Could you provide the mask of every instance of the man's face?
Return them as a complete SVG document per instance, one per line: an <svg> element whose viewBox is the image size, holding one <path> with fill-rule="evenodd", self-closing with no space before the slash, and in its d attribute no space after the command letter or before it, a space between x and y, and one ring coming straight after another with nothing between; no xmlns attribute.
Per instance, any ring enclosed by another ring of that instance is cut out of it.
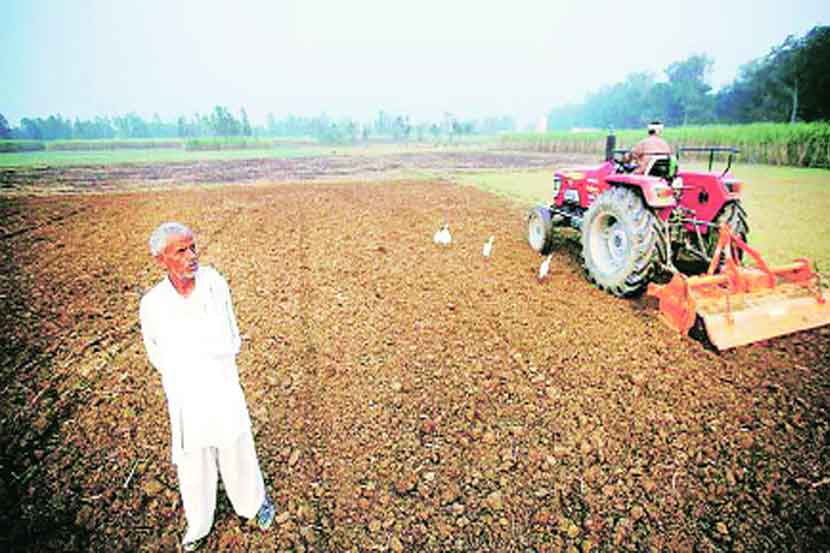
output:
<svg viewBox="0 0 830 553"><path fill-rule="evenodd" d="M199 266L195 243L192 235L174 235L169 237L167 244L162 252L157 258L158 262L170 273L179 279L192 279Z"/></svg>

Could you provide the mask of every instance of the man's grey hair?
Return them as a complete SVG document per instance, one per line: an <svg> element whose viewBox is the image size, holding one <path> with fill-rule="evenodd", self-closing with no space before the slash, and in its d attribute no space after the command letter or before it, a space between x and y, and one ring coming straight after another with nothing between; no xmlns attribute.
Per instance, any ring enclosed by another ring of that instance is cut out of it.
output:
<svg viewBox="0 0 830 553"><path fill-rule="evenodd" d="M161 254L167 245L169 237L178 235L185 236L192 236L192 232L187 226L177 222L165 222L155 229L151 235L149 241L150 254L155 257Z"/></svg>

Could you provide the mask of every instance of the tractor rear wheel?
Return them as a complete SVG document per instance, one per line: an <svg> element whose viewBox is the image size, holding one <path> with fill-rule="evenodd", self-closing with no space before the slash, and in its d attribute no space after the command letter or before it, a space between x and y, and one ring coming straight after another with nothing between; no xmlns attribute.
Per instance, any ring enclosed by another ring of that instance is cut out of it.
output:
<svg viewBox="0 0 830 553"><path fill-rule="evenodd" d="M553 245L554 230L550 218L545 216L541 210L545 208L537 207L532 210L528 216L528 232L527 237L530 248L544 256L551 252Z"/></svg>
<svg viewBox="0 0 830 553"><path fill-rule="evenodd" d="M711 259L715 251L719 237L719 231L720 227L723 223L727 223L734 234L740 237L743 241L748 243L747 240L749 229L747 221L747 215L740 202L736 201L726 204L712 223L716 226L710 228L705 241L707 256ZM742 257L743 251L739 249L738 254Z"/></svg>
<svg viewBox="0 0 830 553"><path fill-rule="evenodd" d="M639 194L633 190L614 186L599 196L588 210L582 224L582 252L584 267L589 278L600 288L620 297L635 295L643 292L659 268L660 257L658 220L651 210L647 208Z"/></svg>

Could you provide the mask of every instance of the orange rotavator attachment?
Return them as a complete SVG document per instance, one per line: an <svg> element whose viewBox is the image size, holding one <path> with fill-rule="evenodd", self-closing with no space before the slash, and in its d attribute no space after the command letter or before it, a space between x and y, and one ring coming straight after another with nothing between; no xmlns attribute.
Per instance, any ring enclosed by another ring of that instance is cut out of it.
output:
<svg viewBox="0 0 830 553"><path fill-rule="evenodd" d="M808 259L799 259L792 263L780 266L769 267L757 251L750 247L725 224L720 229L719 241L706 275L688 277L677 272L667 285L650 284L647 294L658 298L662 319L685 336L700 316L710 340L720 351L726 349L802 330L830 324L830 305L822 292L818 274L814 272ZM739 250L752 258L757 267L745 267L739 256ZM720 272L714 274L719 264Z"/></svg>

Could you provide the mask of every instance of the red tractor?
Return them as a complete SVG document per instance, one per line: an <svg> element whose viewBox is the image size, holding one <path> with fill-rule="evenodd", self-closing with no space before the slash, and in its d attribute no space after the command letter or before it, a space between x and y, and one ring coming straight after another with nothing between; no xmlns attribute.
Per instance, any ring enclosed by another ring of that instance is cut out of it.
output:
<svg viewBox="0 0 830 553"><path fill-rule="evenodd" d="M784 334L830 324L830 305L819 276L809 259L803 258L785 265L771 266L746 242L748 231L746 214L740 203L741 183L729 173L735 148L684 148L680 152L709 152L709 171L677 171L677 160L671 156L652 157L643 174L636 174L624 162L626 150L614 150L614 135L608 137L605 162L598 166L557 171L554 177L553 204L534 208L528 216L528 242L533 250L545 254L552 250L554 226L572 226L581 232L582 259L587 276L599 287L621 298L646 292L659 300L661 318L671 327L686 335L694 327L704 331L710 343L721 350ZM718 153L728 153L727 167L721 172L712 172L713 157ZM666 272L674 274L666 285L653 282L656 277ZM676 268L680 264L689 272L706 272L702 276L687 276ZM744 253L755 265L743 265ZM702 270L688 270L696 265Z"/></svg>
<svg viewBox="0 0 830 553"><path fill-rule="evenodd" d="M606 147L606 161L598 166L560 170L555 173L553 181L553 204L532 209L528 218L528 243L533 250L545 255L551 250L555 226L570 226L580 231L583 263L589 279L602 289L621 297L641 294L656 275L665 271L676 272L675 265L678 261L695 262L704 269L715 251L718 241L718 229L726 222L734 233L745 241L748 233L747 216L740 202L741 183L730 172L733 157L738 151L733 148L684 148L678 154L695 151L709 153L709 171L677 171L677 158L670 156L653 157L643 174L634 174L634 168L623 161L628 150L614 150L615 137L610 135ZM721 172L711 172L715 153L728 153L727 167Z"/></svg>

